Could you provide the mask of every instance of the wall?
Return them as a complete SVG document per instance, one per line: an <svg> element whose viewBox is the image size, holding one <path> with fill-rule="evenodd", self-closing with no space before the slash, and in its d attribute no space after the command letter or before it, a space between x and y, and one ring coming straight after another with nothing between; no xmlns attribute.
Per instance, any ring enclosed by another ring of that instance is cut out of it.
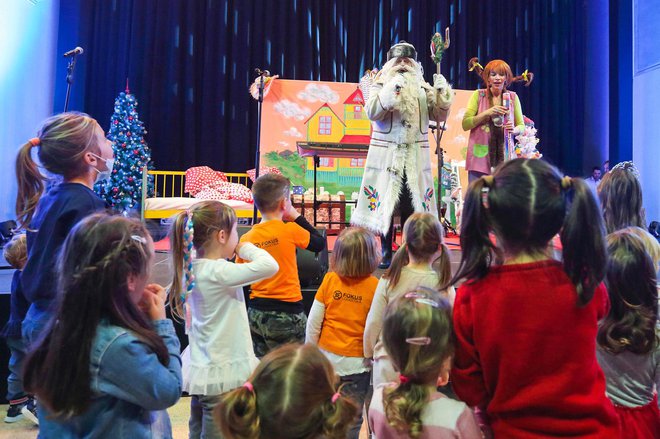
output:
<svg viewBox="0 0 660 439"><path fill-rule="evenodd" d="M59 0L2 0L2 13L0 13L0 40L2 44L0 55L0 132L0 178L0 221L15 218L14 208L16 193L16 184L14 168L14 160L18 147L36 135L41 121L52 113L59 6Z"/></svg>
<svg viewBox="0 0 660 439"><path fill-rule="evenodd" d="M660 221L660 145L658 127L660 120L659 102L660 98L660 53L657 49L660 45L660 37L656 28L660 20L660 10L657 6L657 0L638 0L634 2L633 21L633 64L634 68L633 83L633 160L639 168L641 176L647 222L654 220Z"/></svg>

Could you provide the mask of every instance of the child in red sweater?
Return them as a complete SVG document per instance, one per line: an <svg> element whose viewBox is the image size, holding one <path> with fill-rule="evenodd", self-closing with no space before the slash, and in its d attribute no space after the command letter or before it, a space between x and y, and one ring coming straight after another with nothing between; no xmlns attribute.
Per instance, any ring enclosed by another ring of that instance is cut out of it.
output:
<svg viewBox="0 0 660 439"><path fill-rule="evenodd" d="M596 358L596 335L599 321L608 311L607 291L602 284L606 260L603 222L596 200L584 181L561 176L555 168L540 160L515 159L498 167L493 175L480 178L470 185L465 201L461 234L462 260L453 282L464 279L465 283L458 289L453 315L457 342L454 366L451 373L455 394L469 405L480 409L496 438L546 438L551 437L620 438L619 426L613 407L605 395L605 380ZM558 232L563 244L563 263L552 259L550 242ZM490 239L491 232L496 238L496 244Z"/></svg>

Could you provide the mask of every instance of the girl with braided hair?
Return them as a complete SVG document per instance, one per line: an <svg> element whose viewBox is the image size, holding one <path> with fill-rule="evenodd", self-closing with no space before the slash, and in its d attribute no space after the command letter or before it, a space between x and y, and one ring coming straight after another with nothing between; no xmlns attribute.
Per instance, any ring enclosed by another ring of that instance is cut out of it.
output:
<svg viewBox="0 0 660 439"><path fill-rule="evenodd" d="M218 201L202 201L176 216L170 234L173 275L169 298L172 311L175 316L185 319L189 340L189 364L185 364L183 389L191 395L190 438L222 438L219 430L213 423L212 412L219 399L219 395L240 386L249 376L258 363L253 349L242 287L273 276L279 268L274 258L266 251L246 242L238 243L236 214L232 208ZM236 264L227 260L237 255L246 263Z"/></svg>
<svg viewBox="0 0 660 439"><path fill-rule="evenodd" d="M437 291L421 287L399 297L389 304L386 310L382 333L383 342L392 362L399 373L397 382L383 384L375 388L369 414L369 422L375 438L395 438L436 439L451 438L481 439L482 435L472 412L466 404L449 398L437 391L437 387L448 384L454 343L450 302Z"/></svg>
<svg viewBox="0 0 660 439"><path fill-rule="evenodd" d="M605 276L606 256L603 220L594 194L582 179L564 177L551 165L536 159L515 159L498 166L493 175L479 178L469 186L464 206L460 238L463 251L461 261L452 283L464 280L456 295L453 318L457 344L452 375L453 388L458 397L471 406L481 408L496 437L519 438L577 437L584 438L620 438L616 414L605 394L605 379L596 359L596 337L599 320L606 316L608 308L607 290L602 283ZM563 262L553 260L551 242L558 233L563 245Z"/></svg>
<svg viewBox="0 0 660 439"><path fill-rule="evenodd" d="M36 395L39 403L39 437L63 439L89 437L172 438L171 426L165 409L175 404L181 396L181 362L179 356L180 345L171 321L165 318L165 290L158 284L148 284L154 258L153 241L140 221L117 216L94 214L79 222L71 231L65 241L58 260L57 301L53 316L24 365L24 386Z"/></svg>

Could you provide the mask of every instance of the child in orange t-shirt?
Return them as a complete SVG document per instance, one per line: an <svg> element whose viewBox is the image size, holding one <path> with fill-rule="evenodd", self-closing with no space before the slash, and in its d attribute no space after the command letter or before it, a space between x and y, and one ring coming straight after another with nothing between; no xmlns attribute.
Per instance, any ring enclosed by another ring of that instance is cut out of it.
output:
<svg viewBox="0 0 660 439"><path fill-rule="evenodd" d="M252 284L248 310L248 314L254 351L257 357L263 357L274 348L287 343L304 342L307 319L304 312L296 258L296 249L300 248L315 252L323 250L326 244L324 237L295 210L290 201L290 180L278 174L267 174L258 178L252 187L254 201L262 216L262 221L241 237L241 242L249 242L266 251L277 261L280 270L272 277Z"/></svg>
<svg viewBox="0 0 660 439"><path fill-rule="evenodd" d="M333 365L342 383L345 383L346 394L350 396L359 404L360 417L350 430L348 437L357 439L361 428L363 407L370 383L370 367L363 355L363 337L366 320L378 282L372 274L379 264L379 254L376 236L363 228L352 228L343 230L335 243L332 255L333 272L327 273L317 293L311 309L307 326L306 343L317 344Z"/></svg>

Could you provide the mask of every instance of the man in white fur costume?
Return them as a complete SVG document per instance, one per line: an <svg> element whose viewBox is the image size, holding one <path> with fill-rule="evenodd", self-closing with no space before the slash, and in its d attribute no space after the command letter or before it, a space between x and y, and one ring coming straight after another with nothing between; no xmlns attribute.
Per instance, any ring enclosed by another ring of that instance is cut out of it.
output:
<svg viewBox="0 0 660 439"><path fill-rule="evenodd" d="M388 60L376 77L370 89L366 110L369 118L372 122L372 134L362 182L356 208L351 218L351 223L384 235L382 239L383 258L381 268L389 267L392 255L392 217L397 206L403 223L414 212L429 212L438 216L434 182L431 167L431 157L428 140L429 117L440 122L446 120L449 108L453 99L453 93L445 78L439 74L435 74L433 87L424 81L422 67L416 60L416 51L411 44L402 41L389 49L387 56Z"/></svg>

